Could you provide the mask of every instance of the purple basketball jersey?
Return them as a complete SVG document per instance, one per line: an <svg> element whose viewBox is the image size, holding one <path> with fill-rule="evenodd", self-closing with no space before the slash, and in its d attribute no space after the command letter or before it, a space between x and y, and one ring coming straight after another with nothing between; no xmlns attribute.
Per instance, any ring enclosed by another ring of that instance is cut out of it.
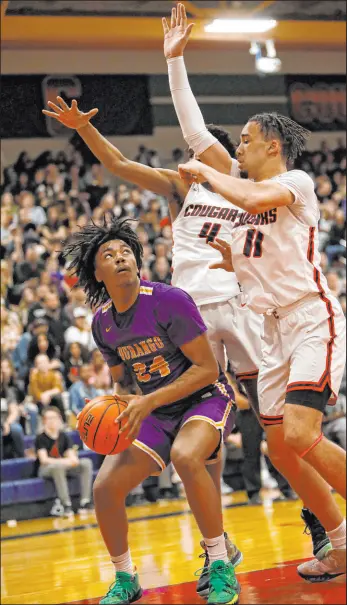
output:
<svg viewBox="0 0 347 605"><path fill-rule="evenodd" d="M207 329L192 298L182 290L165 284L148 282L141 280L140 293L134 305L124 313L117 313L111 300L98 309L93 319L92 330L96 344L110 367L124 363L133 373L142 392L148 394L174 381L192 365L179 348L204 333Z"/></svg>

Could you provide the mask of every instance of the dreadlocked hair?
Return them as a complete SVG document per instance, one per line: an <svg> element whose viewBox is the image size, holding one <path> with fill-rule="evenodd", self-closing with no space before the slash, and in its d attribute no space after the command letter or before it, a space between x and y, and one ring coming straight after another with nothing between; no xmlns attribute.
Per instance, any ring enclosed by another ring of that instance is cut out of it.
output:
<svg viewBox="0 0 347 605"><path fill-rule="evenodd" d="M235 158L235 153L237 145L233 142L231 138L229 133L225 130L213 124L207 124L206 127L209 132L218 140L229 153L232 158Z"/></svg>
<svg viewBox="0 0 347 605"><path fill-rule="evenodd" d="M229 153L232 158L235 158L235 153L237 145L233 142L228 132L225 130L213 124L207 124L206 127L209 132L218 140ZM189 147L187 150L191 158L194 156L194 151Z"/></svg>
<svg viewBox="0 0 347 605"><path fill-rule="evenodd" d="M304 128L294 121L287 117L276 113L260 113L262 114L257 114L248 119L248 122L255 122L259 124L261 132L263 133L266 138L273 136L277 137L280 139L282 146L282 155L289 160L295 160L298 156L302 154L305 149L305 144L310 135L310 131Z"/></svg>
<svg viewBox="0 0 347 605"><path fill-rule="evenodd" d="M95 273L95 256L101 245L110 240L122 240L130 247L134 254L139 271L142 265L143 248L136 233L131 226L132 219L126 218L119 219L112 215L109 219L105 213L103 225L98 226L93 221L68 238L64 243L63 252L63 257L68 263L73 275L78 276L78 282L75 287L82 287L86 294L86 301L92 306L98 307L109 299L108 293L103 283L96 280Z"/></svg>

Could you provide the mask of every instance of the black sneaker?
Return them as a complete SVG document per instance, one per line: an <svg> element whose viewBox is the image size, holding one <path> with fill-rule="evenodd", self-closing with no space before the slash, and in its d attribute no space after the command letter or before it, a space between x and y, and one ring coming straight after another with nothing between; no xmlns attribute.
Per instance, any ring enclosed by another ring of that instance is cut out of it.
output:
<svg viewBox="0 0 347 605"><path fill-rule="evenodd" d="M209 558L207 548L203 540L200 543L202 548L204 549L204 552L199 555L200 558L205 558L204 567L203 565L202 571L197 583L197 592L200 597L207 597L209 593L210 584L209 579ZM226 543L228 557L234 568L241 563L243 559L243 556L241 552L230 540L226 532L224 532Z"/></svg>
<svg viewBox="0 0 347 605"><path fill-rule="evenodd" d="M173 499L180 499L180 493L179 486L176 484L172 484L171 490L172 498Z"/></svg>
<svg viewBox="0 0 347 605"><path fill-rule="evenodd" d="M259 494L260 493L254 493L252 496L248 497L248 505L253 505L258 506L263 505L263 502Z"/></svg>
<svg viewBox="0 0 347 605"><path fill-rule="evenodd" d="M306 525L304 531L307 535L311 535L312 542L313 546L313 554L317 559L321 560L327 553L332 548L331 543L328 537L324 528L321 524L317 517L307 508L303 508L301 513L301 517Z"/></svg>
<svg viewBox="0 0 347 605"><path fill-rule="evenodd" d="M67 518L71 518L74 517L74 512L71 506L64 506L64 511L63 516Z"/></svg>
<svg viewBox="0 0 347 605"><path fill-rule="evenodd" d="M78 512L79 514L86 513L90 512L94 510L94 508L93 504L89 501L87 502L81 502L79 508L78 507Z"/></svg>
<svg viewBox="0 0 347 605"><path fill-rule="evenodd" d="M298 495L292 490L290 489L286 489L288 490L282 490L280 495L273 500L273 502L295 501L299 499Z"/></svg>
<svg viewBox="0 0 347 605"><path fill-rule="evenodd" d="M296 501L300 498L299 497L291 488L287 489L283 489L282 492L281 492L285 499L291 501Z"/></svg>
<svg viewBox="0 0 347 605"><path fill-rule="evenodd" d="M155 486L152 486L148 487L143 487L144 497L146 498L147 502L154 503L158 502L159 494L159 489Z"/></svg>
<svg viewBox="0 0 347 605"><path fill-rule="evenodd" d="M159 498L162 499L166 499L171 500L180 498L179 497L179 490L177 485L172 485L172 487L168 488L163 488L159 489Z"/></svg>

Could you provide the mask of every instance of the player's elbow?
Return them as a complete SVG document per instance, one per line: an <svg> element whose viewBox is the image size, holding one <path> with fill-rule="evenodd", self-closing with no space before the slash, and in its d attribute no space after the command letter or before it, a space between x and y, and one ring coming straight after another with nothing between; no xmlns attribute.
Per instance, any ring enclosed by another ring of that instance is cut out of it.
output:
<svg viewBox="0 0 347 605"><path fill-rule="evenodd" d="M129 169L129 160L119 153L119 155L116 155L110 159L105 164L106 168L112 173L116 174L116 175L121 177L125 176Z"/></svg>
<svg viewBox="0 0 347 605"><path fill-rule="evenodd" d="M263 196L260 195L256 193L249 196L246 202L247 211L251 214L258 214L263 212L264 210L264 201Z"/></svg>
<svg viewBox="0 0 347 605"><path fill-rule="evenodd" d="M206 386L215 382L219 377L219 369L217 361L213 359L206 365L205 370L204 376L206 381Z"/></svg>

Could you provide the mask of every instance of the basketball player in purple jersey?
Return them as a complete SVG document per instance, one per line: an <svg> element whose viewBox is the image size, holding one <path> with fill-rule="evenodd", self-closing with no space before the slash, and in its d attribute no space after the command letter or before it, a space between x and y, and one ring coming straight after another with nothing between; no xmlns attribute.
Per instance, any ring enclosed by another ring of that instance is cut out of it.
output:
<svg viewBox="0 0 347 605"><path fill-rule="evenodd" d="M52 111L42 110L45 114L63 123L66 127L75 129L80 135L96 157L112 172L120 177L133 183L144 189L148 189L167 198L171 217L173 222L182 211L184 202L190 188L185 186L177 171L165 169L157 169L131 161L124 157L121 152L102 136L99 131L90 124L90 119L99 111L95 108L87 113L79 111L76 100L73 100L70 109L61 97L57 97L57 105L51 102L47 103ZM202 596L207 596L209 591L208 572L209 562L208 553L202 540L204 549L205 563L200 577L197 583L197 591ZM222 461L221 457L216 463L207 467L221 500L221 481ZM225 533L226 545L230 560L235 568L242 560L242 554ZM221 129L214 129L215 136L220 138L227 150L231 153L234 148L226 132ZM202 264L206 270L201 280L207 279L212 272L208 269L208 261L202 257ZM205 241L205 249L213 253L211 260L219 261L219 253L211 249ZM241 347L240 341L230 346L236 354ZM223 296L229 298L230 287L228 285ZM186 251L185 256L189 265L190 252ZM180 283L176 285L187 291L186 286ZM194 239L199 245L198 230ZM220 280L225 279L222 270ZM242 343L246 340L243 334ZM227 225L229 221L222 221ZM220 235L224 235L223 230ZM231 288L235 287L231 283Z"/></svg>
<svg viewBox="0 0 347 605"><path fill-rule="evenodd" d="M121 381L126 366L134 376L142 392L141 396L129 396L127 408L117 420L127 419L126 429L134 441L127 450L117 455L106 457L94 484L94 500L98 524L116 570L116 580L100 603L111 604L130 603L139 599L142 593L137 572L133 566L127 539L127 524L125 500L129 492L150 475L160 473L171 459L183 482L188 501L207 547L210 561L210 576L209 603L238 603L240 588L226 550L220 495L205 465L217 459L223 437L231 432L234 421L233 392L217 363L206 334L206 327L192 298L181 289L158 283L145 282L138 277L142 262L142 246L128 219L113 219L102 226L88 225L70 237L64 248L64 254L78 278L78 284L84 288L87 302L98 308L93 319L92 330L95 341L109 366L114 382Z"/></svg>

